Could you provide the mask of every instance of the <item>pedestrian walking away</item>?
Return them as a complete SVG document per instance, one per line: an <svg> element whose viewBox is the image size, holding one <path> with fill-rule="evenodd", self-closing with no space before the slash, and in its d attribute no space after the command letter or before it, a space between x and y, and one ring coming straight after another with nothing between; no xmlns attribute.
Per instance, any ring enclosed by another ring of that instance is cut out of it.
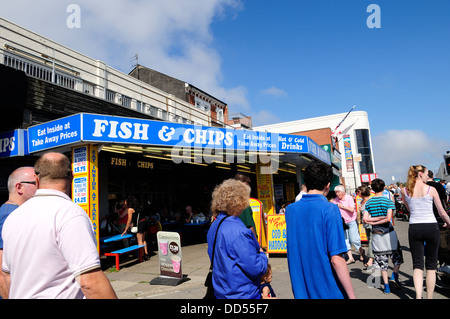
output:
<svg viewBox="0 0 450 319"><path fill-rule="evenodd" d="M213 247L215 247L212 274L212 280L215 297L219 299L261 299L260 280L267 269L268 260L251 229L247 228L239 217L242 212L249 204L250 188L246 183L233 179L228 179L216 187L212 195L211 209L217 218L212 224L207 234L208 254L211 260L213 253Z"/></svg>
<svg viewBox="0 0 450 319"><path fill-rule="evenodd" d="M390 288L388 275L389 257L394 265L393 272L390 282L397 288L400 288L399 273L400 266L403 262L403 259L398 238L394 228L391 222L395 206L392 200L386 198L383 194L385 184L383 180L379 179L374 179L371 184L372 190L376 193L366 202L363 222L372 226L371 234L372 238L371 242L372 250L376 264L380 267L384 286L383 293L390 294Z"/></svg>
<svg viewBox="0 0 450 319"><path fill-rule="evenodd" d="M341 215L338 206L329 202L326 197L329 191L333 173L330 166L320 162L312 162L305 168L304 180L308 193L303 195L301 200L286 207L286 232L288 265L292 288L295 299L334 299L355 298L347 264L343 256L348 251L345 238Z"/></svg>
<svg viewBox="0 0 450 319"><path fill-rule="evenodd" d="M370 272L372 267L373 267L373 263L374 257L371 244L372 240L372 225L362 222L363 226L365 229L366 234L368 242L368 251L366 256L367 260L368 261L364 261L364 264L365 270ZM360 186L359 189L359 193L362 199L361 204L360 210L361 218L361 220L364 215L365 209L365 205L369 199L369 198L373 196L369 187L365 186Z"/></svg>
<svg viewBox="0 0 450 319"><path fill-rule="evenodd" d="M70 161L64 154L51 152L45 154L38 159L34 167L37 190L35 195L10 214L3 227L3 234L4 247L2 269L9 291L9 298L14 299L50 299L117 298L108 279L102 271L92 224L86 212L69 197L73 177Z"/></svg>
<svg viewBox="0 0 450 319"><path fill-rule="evenodd" d="M406 186L402 191L402 195L410 212L409 229L408 235L410 248L413 261L413 280L417 299L421 299L423 291L423 271L425 266L426 272L426 282L427 298L432 300L436 282L436 274L438 253L440 242L440 236L439 227L433 211L433 202L439 215L445 223L443 227L450 227L450 218L443 208L441 200L437 191L434 187L426 184L428 180L428 169L422 165L409 166Z"/></svg>

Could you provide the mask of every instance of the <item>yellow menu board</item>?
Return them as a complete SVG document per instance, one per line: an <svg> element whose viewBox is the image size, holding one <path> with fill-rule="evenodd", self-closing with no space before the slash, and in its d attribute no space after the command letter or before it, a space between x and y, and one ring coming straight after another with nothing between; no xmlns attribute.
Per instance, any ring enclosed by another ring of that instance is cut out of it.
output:
<svg viewBox="0 0 450 319"><path fill-rule="evenodd" d="M287 253L286 228L286 222L284 214L271 214L267 216L267 239L268 243L267 250L268 253Z"/></svg>
<svg viewBox="0 0 450 319"><path fill-rule="evenodd" d="M253 213L253 219L255 223L255 227L256 227L255 231L257 235L259 244L262 246L260 247L266 247L267 245L265 222L263 215L263 207L262 203L258 199L252 198L250 198L249 203Z"/></svg>

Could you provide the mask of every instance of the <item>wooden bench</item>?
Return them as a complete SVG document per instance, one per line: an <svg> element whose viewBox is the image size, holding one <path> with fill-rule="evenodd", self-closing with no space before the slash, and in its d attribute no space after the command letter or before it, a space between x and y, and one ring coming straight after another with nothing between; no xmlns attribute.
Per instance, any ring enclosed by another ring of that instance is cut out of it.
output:
<svg viewBox="0 0 450 319"><path fill-rule="evenodd" d="M146 245L135 245L128 247L118 250L110 252L103 254L106 256L114 256L116 259L116 269L118 270L120 269L119 260L120 255L127 253L132 251L139 250L139 261L142 262L142 248L146 247L144 246Z"/></svg>

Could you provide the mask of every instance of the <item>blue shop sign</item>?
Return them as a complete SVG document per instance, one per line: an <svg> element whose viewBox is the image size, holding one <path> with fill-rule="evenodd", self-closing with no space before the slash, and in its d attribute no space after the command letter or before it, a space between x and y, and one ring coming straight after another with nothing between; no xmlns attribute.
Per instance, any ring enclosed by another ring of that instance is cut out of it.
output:
<svg viewBox="0 0 450 319"><path fill-rule="evenodd" d="M28 148L30 153L32 153L75 143L82 141L81 120L82 114L78 114L66 117L34 126L28 128Z"/></svg>
<svg viewBox="0 0 450 319"><path fill-rule="evenodd" d="M105 116L89 114L83 114L83 141L134 144L153 145L179 147L206 148L237 150L272 151L278 151L278 141L272 133L267 133L229 129L210 127L137 119L109 116ZM306 144L299 147L306 148Z"/></svg>
<svg viewBox="0 0 450 319"><path fill-rule="evenodd" d="M330 164L330 157L328 153L310 138L302 136L253 131L208 127L150 120L103 115L82 113L28 128L30 153L56 147L80 142L109 143L164 146L175 147L210 148L226 150L266 152L298 153L309 154L325 162Z"/></svg>
<svg viewBox="0 0 450 319"><path fill-rule="evenodd" d="M20 156L28 155L27 142L26 144L27 138L27 131L22 129L12 131L8 132L0 133L0 158Z"/></svg>

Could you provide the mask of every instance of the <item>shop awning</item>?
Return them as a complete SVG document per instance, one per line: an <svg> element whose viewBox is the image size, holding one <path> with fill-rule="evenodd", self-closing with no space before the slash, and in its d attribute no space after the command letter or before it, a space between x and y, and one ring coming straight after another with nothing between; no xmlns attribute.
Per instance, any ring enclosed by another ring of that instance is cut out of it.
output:
<svg viewBox="0 0 450 319"><path fill-rule="evenodd" d="M32 154L63 147L69 147L85 143L108 144L149 145L184 149L188 148L221 150L225 152L250 152L279 154L291 159L303 157L314 158L331 165L330 154L308 137L295 135L201 126L133 118L121 117L97 114L80 113L34 126L28 128L24 138L28 147L28 153Z"/></svg>
<svg viewBox="0 0 450 319"><path fill-rule="evenodd" d="M27 148L28 144L27 135L27 130L18 129L13 131L8 132L0 133L0 158L22 156L28 154L28 150Z"/></svg>

